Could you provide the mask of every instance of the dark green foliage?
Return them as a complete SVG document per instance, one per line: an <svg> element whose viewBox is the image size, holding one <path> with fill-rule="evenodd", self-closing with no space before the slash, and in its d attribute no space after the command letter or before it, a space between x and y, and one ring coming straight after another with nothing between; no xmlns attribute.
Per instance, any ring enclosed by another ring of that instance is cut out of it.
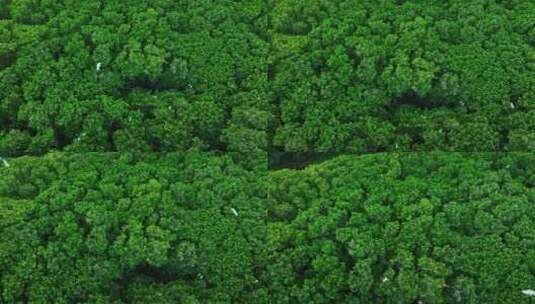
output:
<svg viewBox="0 0 535 304"><path fill-rule="evenodd" d="M265 235L263 198L265 188L253 174L236 165L227 157L216 157L193 152L186 154L171 154L164 156L149 154L139 157L128 154L50 154L41 158L23 157L11 162L11 166L0 170L0 303L12 303L26 300L30 302L128 302L189 303L224 302L262 302L265 293L258 283L256 276L261 263L254 259Z"/></svg>
<svg viewBox="0 0 535 304"><path fill-rule="evenodd" d="M10 303L26 300L30 302L201 303L413 303L421 299L424 303L521 303L520 290L534 285L535 213L532 206L535 202L535 158L531 153L492 154L430 153L382 154L359 156L342 156L299 170L249 171L234 163L229 156L219 157L192 151L187 153L153 154L86 154L50 153L41 158L21 157L0 170L0 301Z"/></svg>
<svg viewBox="0 0 535 304"><path fill-rule="evenodd" d="M279 151L275 152L270 152L268 156L268 170L277 170L285 168L303 169L307 166L312 164L321 162L337 156L337 154L329 153L300 153L284 152Z"/></svg>
<svg viewBox="0 0 535 304"><path fill-rule="evenodd" d="M128 1L78 1L63 3L44 1L3 1L0 8L0 152L4 155L42 154L53 149L77 152L117 151L130 150L167 152L197 147L207 150L242 152L259 149L266 150L361 153L383 151L525 151L534 149L535 96L534 5L531 1L380 1L341 0L271 1ZM235 121L262 118L261 124L245 127Z"/></svg>
<svg viewBox="0 0 535 304"><path fill-rule="evenodd" d="M535 289L535 62L535 3L531 0L481 1L311 0L105 0L0 0L0 303L445 303L527 303L520 290Z"/></svg>
<svg viewBox="0 0 535 304"><path fill-rule="evenodd" d="M273 124L272 145L285 151L343 151L357 153L383 151L522 151L533 150L535 122L535 59L533 45L535 7L532 1L380 1L342 0L330 1L309 0L305 1L276 1L272 15L272 36L270 101L279 108Z"/></svg>
<svg viewBox="0 0 535 304"><path fill-rule="evenodd" d="M268 195L268 232L265 256L267 268L263 278L271 292L271 301L275 303L415 303L420 300L424 303L519 303L523 299L520 290L535 285L533 258L535 254L535 212L532 207L535 202L535 157L531 153L495 154L427 153L406 153L402 154L378 154L359 157L345 156L299 171L280 170L271 174Z"/></svg>
<svg viewBox="0 0 535 304"><path fill-rule="evenodd" d="M46 1L28 1L2 2L8 13L0 22L0 155L41 154L53 148L76 152L119 151L123 150L156 151L184 150L198 145L206 150L224 150L224 141L220 137L230 125L230 119L235 108L242 107L263 111L267 109L265 94L266 80L266 42L259 35L264 29L261 1L249 1L246 5L228 1L73 1L63 4ZM267 138L254 138L260 146Z"/></svg>

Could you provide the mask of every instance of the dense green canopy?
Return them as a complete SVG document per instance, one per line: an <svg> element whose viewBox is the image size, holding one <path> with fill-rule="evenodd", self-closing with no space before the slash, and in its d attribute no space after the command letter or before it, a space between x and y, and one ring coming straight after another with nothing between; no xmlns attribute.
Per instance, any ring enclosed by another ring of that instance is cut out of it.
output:
<svg viewBox="0 0 535 304"><path fill-rule="evenodd" d="M264 186L252 173L234 164L230 158L193 153L181 154L135 156L114 154L50 154L41 158L23 157L11 162L9 168L0 168L0 303L11 303L25 301L32 303L111 303L115 301L142 303L192 303L237 302L252 303L266 295L255 277L262 264L255 259L265 236Z"/></svg>
<svg viewBox="0 0 535 304"><path fill-rule="evenodd" d="M357 153L384 151L517 151L534 150L535 108L535 4L531 1L434 1L305 0L299 1L192 1L188 0L66 1L4 1L0 21L0 155L42 154L52 149L75 152L120 151L184 151L191 147L223 151L246 151L268 149L291 151L343 151Z"/></svg>
<svg viewBox="0 0 535 304"><path fill-rule="evenodd" d="M419 299L427 303L520 303L520 290L535 283L535 196L535 155L527 153L501 154L419 153L342 156L302 170L252 171L243 169L229 158L190 152L162 155L102 154L94 153L90 155L53 153L41 158L21 157L0 170L0 302L55 302L148 303L413 303Z"/></svg>
<svg viewBox="0 0 535 304"><path fill-rule="evenodd" d="M440 1L302 0L298 1L277 1L269 28L272 41L270 56L270 101L277 110L273 128L273 146L292 151L342 151L354 152L434 150L453 151L518 151L535 150L535 28L535 1L470 1L456 0Z"/></svg>
<svg viewBox="0 0 535 304"><path fill-rule="evenodd" d="M522 299L521 289L532 287L535 282L535 155L531 153L518 154L404 153L357 156L343 156L302 171L283 170L270 173L266 253L267 265L263 278L272 294L272 303L418 303L520 303Z"/></svg>
<svg viewBox="0 0 535 304"><path fill-rule="evenodd" d="M265 39L261 36L265 29L261 0L238 3L231 1L118 0L107 1L2 1L7 8L2 11L0 23L0 155L41 154L53 148L74 152L119 151L168 151L183 150L193 146L211 150L223 150L227 145L238 146L240 139L220 138L226 132L242 132L244 136L260 137L254 144L259 147L266 142L265 131L267 126L265 89L266 85L267 51Z"/></svg>
<svg viewBox="0 0 535 304"><path fill-rule="evenodd" d="M521 289L535 289L535 2L531 0L244 0L0 0L0 303L254 303L515 304L529 301Z"/></svg>

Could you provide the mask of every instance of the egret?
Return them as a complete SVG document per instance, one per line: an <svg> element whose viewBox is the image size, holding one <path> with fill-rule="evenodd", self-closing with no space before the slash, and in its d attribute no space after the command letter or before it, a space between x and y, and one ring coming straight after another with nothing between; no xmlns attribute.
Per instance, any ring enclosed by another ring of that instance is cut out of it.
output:
<svg viewBox="0 0 535 304"><path fill-rule="evenodd" d="M522 290L522 293L530 298L529 299L530 304L531 304L531 300L534 296L535 298L535 290L527 289L526 290Z"/></svg>
<svg viewBox="0 0 535 304"><path fill-rule="evenodd" d="M96 65L96 70L97 72L100 71L102 63L101 65L101 62L98 62Z"/></svg>
<svg viewBox="0 0 535 304"><path fill-rule="evenodd" d="M527 290L522 290L522 293L528 296L533 297L535 296L535 290L525 289Z"/></svg>
<svg viewBox="0 0 535 304"><path fill-rule="evenodd" d="M0 158L0 159L5 167L9 167L10 166L6 159L5 159L1 157Z"/></svg>
<svg viewBox="0 0 535 304"><path fill-rule="evenodd" d="M237 210L231 207L230 210L231 208L232 213L236 216L238 216L238 214Z"/></svg>

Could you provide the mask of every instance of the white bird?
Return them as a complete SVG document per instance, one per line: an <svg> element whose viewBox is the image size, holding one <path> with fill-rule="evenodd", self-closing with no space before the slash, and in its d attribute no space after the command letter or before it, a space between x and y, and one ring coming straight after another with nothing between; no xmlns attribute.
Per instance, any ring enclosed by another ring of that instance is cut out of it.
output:
<svg viewBox="0 0 535 304"><path fill-rule="evenodd" d="M384 282L388 281L388 278L386 277L381 281Z"/></svg>
<svg viewBox="0 0 535 304"><path fill-rule="evenodd" d="M9 167L10 166L8 162L7 163L7 159L6 161L5 159L0 157L0 158L2 162L5 167Z"/></svg>
<svg viewBox="0 0 535 304"><path fill-rule="evenodd" d="M237 210L231 207L230 210L231 208L232 213L236 216L238 216L238 212L236 211Z"/></svg>
<svg viewBox="0 0 535 304"><path fill-rule="evenodd" d="M522 293L526 295L531 297L535 296L535 290L525 289L527 290L522 290Z"/></svg>
<svg viewBox="0 0 535 304"><path fill-rule="evenodd" d="M102 63L101 65L101 62L99 62L96 64L96 68L97 72L100 71Z"/></svg>
<svg viewBox="0 0 535 304"><path fill-rule="evenodd" d="M510 105L512 109L515 109L515 105L512 101L510 104Z"/></svg>

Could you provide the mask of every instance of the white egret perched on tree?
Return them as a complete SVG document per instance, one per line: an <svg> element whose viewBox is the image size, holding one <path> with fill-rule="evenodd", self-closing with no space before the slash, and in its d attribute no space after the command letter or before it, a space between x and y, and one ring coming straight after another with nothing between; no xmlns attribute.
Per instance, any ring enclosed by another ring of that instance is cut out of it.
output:
<svg viewBox="0 0 535 304"><path fill-rule="evenodd" d="M528 296L529 297L529 301L531 304L531 300L534 296L535 298L535 290L527 289L523 290L522 291L523 294Z"/></svg>
<svg viewBox="0 0 535 304"><path fill-rule="evenodd" d="M535 290L525 289L527 290L522 290L522 293L531 297L535 297Z"/></svg>
<svg viewBox="0 0 535 304"><path fill-rule="evenodd" d="M524 293L526 295L531 296L535 296L535 290L531 290L527 289L528 290L523 290L522 293Z"/></svg>

